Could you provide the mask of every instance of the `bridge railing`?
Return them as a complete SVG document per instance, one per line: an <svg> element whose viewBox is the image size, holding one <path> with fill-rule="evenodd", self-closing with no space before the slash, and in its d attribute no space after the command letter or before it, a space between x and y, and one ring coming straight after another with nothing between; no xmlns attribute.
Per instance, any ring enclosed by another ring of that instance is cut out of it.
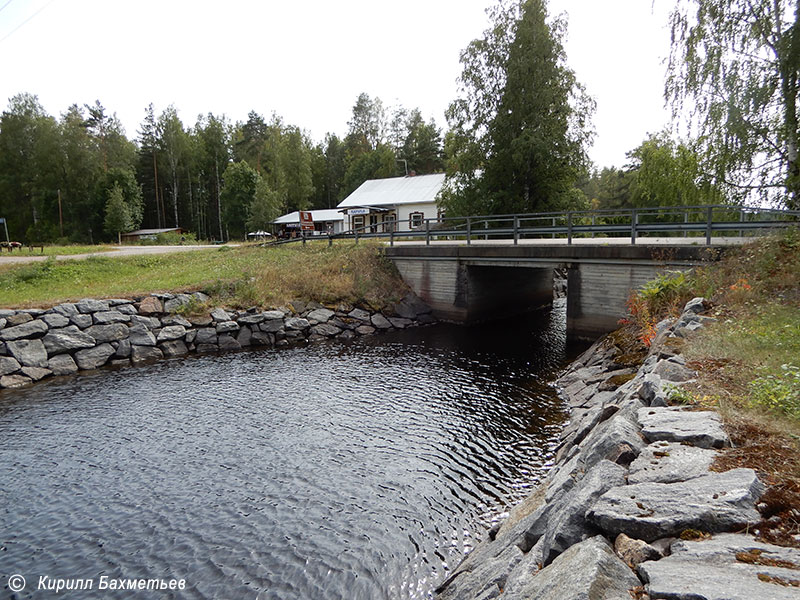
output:
<svg viewBox="0 0 800 600"><path fill-rule="evenodd" d="M423 241L427 244L441 240L463 241L468 245L473 242L506 239L518 244L522 240L549 239L562 238L570 245L578 238L629 237L632 244L653 234L663 237L693 237L704 238L705 244L710 245L714 236L732 236L744 237L763 234L775 229L800 224L800 211L755 207L723 205L693 206L590 210L515 214L428 218L416 221L411 228L409 221L396 219L333 234L305 235L276 243L305 242L312 239L327 239L329 244L338 239L353 239L357 244L360 239L387 239L392 246L397 241Z"/></svg>

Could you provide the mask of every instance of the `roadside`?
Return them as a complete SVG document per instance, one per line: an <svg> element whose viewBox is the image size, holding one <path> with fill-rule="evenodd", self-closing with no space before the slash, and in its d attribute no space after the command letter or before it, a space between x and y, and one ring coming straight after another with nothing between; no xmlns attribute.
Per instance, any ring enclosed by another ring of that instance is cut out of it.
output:
<svg viewBox="0 0 800 600"><path fill-rule="evenodd" d="M69 247L62 248L57 254L45 253L37 254L35 250L31 252L20 250L16 254L10 253L0 254L0 268L5 265L16 264L24 264L45 261L51 257L57 260L78 259L84 259L95 256L118 257L153 254L163 254L208 249L213 249L221 247L217 245L198 245L138 246L123 246L119 247L109 246L101 246L94 250L75 252L69 252ZM231 247L237 247L239 244L226 244ZM92 247L86 247L87 250Z"/></svg>

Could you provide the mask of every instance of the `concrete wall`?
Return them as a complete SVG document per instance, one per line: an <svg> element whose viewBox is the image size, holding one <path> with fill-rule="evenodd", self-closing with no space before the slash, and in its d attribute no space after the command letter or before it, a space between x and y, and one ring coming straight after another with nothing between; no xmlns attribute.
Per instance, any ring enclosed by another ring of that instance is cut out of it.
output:
<svg viewBox="0 0 800 600"><path fill-rule="evenodd" d="M617 328L619 320L627 314L626 304L631 291L638 289L664 271L664 267L659 265L581 264L571 264L568 270L567 293L567 332L573 338L594 340L601 335Z"/></svg>

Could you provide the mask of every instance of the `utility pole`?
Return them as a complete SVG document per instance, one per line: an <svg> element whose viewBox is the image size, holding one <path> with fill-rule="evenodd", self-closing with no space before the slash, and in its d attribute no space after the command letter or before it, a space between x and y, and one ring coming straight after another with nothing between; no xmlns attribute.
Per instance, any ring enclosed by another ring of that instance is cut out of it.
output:
<svg viewBox="0 0 800 600"><path fill-rule="evenodd" d="M58 195L59 217L60 235L63 239L64 236L63 229L63 224L62 201L60 187L57 191L58 191Z"/></svg>

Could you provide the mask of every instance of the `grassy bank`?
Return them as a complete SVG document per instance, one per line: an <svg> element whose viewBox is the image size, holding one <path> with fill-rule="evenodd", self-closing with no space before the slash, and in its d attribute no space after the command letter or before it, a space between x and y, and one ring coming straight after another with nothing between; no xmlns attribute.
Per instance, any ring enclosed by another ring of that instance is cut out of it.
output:
<svg viewBox="0 0 800 600"><path fill-rule="evenodd" d="M30 249L26 245L12 253L4 252L0 255L0 267L3 263L3 257L28 256L59 256L104 252L111 251L117 249L118 245L101 244L103 245L45 245L40 248L36 247Z"/></svg>
<svg viewBox="0 0 800 600"><path fill-rule="evenodd" d="M407 289L389 260L381 257L377 244L340 244L329 248L325 243L310 243L305 246L295 245L272 247L249 246L237 248L223 247L177 254L147 255L114 258L101 256L80 260L47 261L24 265L0 265L0 307L26 307L45 306L86 297L132 297L159 291L171 292L201 290L210 292L215 302L233 307L276 306L294 299L331 304L342 302L368 304L377 308L402 296Z"/></svg>
<svg viewBox="0 0 800 600"><path fill-rule="evenodd" d="M674 393L672 401L720 410L735 447L722 453L715 467L721 470L742 466L754 468L771 487L763 500L766 505L763 514L768 520L761 527L761 535L771 542L800 546L800 474L800 231L794 229L732 251L721 261L686 275L673 274L654 281L629 302L634 330L641 341L647 344L652 335L654 324L665 315L677 313L685 301L694 296L702 296L712 301L709 315L718 319L699 334L690 338L682 349L688 363L699 375L695 383Z"/></svg>

